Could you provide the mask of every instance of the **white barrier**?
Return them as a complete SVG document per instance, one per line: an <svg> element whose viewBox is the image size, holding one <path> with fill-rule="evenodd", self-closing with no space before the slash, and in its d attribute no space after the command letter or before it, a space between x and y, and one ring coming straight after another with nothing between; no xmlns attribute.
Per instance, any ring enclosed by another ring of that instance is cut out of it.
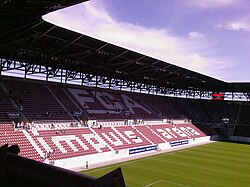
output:
<svg viewBox="0 0 250 187"><path fill-rule="evenodd" d="M250 142L250 137L246 137L234 136L229 136L229 140L237 141L244 142Z"/></svg>

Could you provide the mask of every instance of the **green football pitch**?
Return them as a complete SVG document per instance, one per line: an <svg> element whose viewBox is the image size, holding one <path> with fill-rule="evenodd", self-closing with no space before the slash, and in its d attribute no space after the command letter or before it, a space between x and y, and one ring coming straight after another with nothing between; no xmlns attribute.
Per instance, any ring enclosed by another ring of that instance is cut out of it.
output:
<svg viewBox="0 0 250 187"><path fill-rule="evenodd" d="M160 154L144 158L107 166L82 172L94 176L99 177L121 166L125 181L127 187L171 187L173 186L178 187L191 186L189 187L198 186L203 187L207 186L216 187L250 187L250 145L245 144L222 142L218 142L172 152Z"/></svg>

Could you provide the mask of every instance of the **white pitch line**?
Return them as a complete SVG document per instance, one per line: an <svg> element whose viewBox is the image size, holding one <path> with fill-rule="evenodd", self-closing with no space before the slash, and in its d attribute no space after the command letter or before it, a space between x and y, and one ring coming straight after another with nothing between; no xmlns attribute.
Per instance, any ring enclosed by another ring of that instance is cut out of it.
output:
<svg viewBox="0 0 250 187"><path fill-rule="evenodd" d="M159 180L157 181L156 181L152 183L148 184L143 187L146 187L151 186L164 180Z"/></svg>
<svg viewBox="0 0 250 187"><path fill-rule="evenodd" d="M160 182L163 182L176 185L179 186L185 187L189 187L189 186L178 183L173 182L165 180L159 180L157 181L156 181L152 183L145 185L144 187L152 186L153 185Z"/></svg>

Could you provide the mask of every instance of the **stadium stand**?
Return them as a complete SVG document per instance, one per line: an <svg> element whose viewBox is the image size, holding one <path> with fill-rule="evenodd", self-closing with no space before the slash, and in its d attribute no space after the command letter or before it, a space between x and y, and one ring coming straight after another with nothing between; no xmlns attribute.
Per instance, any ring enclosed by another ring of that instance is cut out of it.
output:
<svg viewBox="0 0 250 187"><path fill-rule="evenodd" d="M249 107L240 103L224 101L212 102L199 99L187 99L202 92L220 91L224 92L231 91L245 92L249 87L227 83L129 50L55 26L41 19L41 15L84 1L65 0L53 1L2 1L0 15L4 18L1 23L0 32L0 122L0 144L5 150L7 145L19 145L21 158L7 153L0 156L0 186L6 182L18 182L18 186L81 186L90 182L95 182L96 179L56 168L51 165L69 168L86 165L86 162L95 163L128 157L149 151L168 150L176 146L194 145L209 141L211 136L224 132L229 132L237 136L249 136L246 132L248 120L247 112ZM25 79L7 77L2 75L9 72L23 74ZM46 82L26 79L41 73L45 78ZM77 81L83 85L77 86L67 84L69 80ZM174 96L179 95L187 97L182 99L166 97L165 94ZM60 84L49 82L50 78L60 79ZM228 129L232 125L221 121L228 118L235 128ZM2 179L2 172L6 169L8 174ZM138 91L138 93L125 92L120 90L133 91ZM118 173L112 173L111 177L116 178ZM84 83L95 87L84 87ZM97 88L101 84L105 89ZM105 186L113 187L114 183ZM4 164L3 158L8 161ZM89 186L98 186L97 183ZM161 94L162 96L148 94ZM0 155L4 152L1 148ZM103 181L113 181L104 179Z"/></svg>
<svg viewBox="0 0 250 187"><path fill-rule="evenodd" d="M210 137L218 135L225 140L229 139L231 134L237 140L250 141L249 114L250 108L248 102L233 102L234 96L245 97L249 102L250 84L241 84L227 83L129 50L67 30L45 22L40 17L44 14L83 1L63 0L65 1L2 1L0 15L4 18L1 23L0 34L0 144L5 150L7 145L19 145L21 158L11 154L0 155L0 186L12 182L10 186L81 186L90 182L95 182L96 179L56 168L51 165L69 168L82 166L89 162L94 163L103 162L128 157L149 151L168 150L176 146L194 145L210 141ZM231 92L232 101L219 100L215 102L201 99L202 95L207 95L207 99L215 93L221 93L226 97L226 92ZM12 70L24 75L24 79L6 77L1 75ZM27 80L30 75L35 76L39 74L45 76L46 82L41 81ZM69 80L77 80L83 85L79 86L67 84ZM60 84L48 82L50 78L61 79ZM2 179L2 172L6 169L8 176ZM180 96L184 98L172 98L165 95ZM139 93L124 92L120 90L135 91ZM112 173L112 178L118 177L117 173ZM84 87L84 83L95 87ZM106 89L97 88L99 84ZM3 157L9 162L4 164ZM4 152L1 148L0 154ZM13 185L17 180L18 184ZM99 186L95 184L89 186Z"/></svg>
<svg viewBox="0 0 250 187"><path fill-rule="evenodd" d="M0 122L3 123L10 123L11 121L8 115L10 113L16 111L16 110L13 105L12 106L11 99L12 95L11 94L2 81L0 83L0 108L1 106L0 115Z"/></svg>
<svg viewBox="0 0 250 187"><path fill-rule="evenodd" d="M171 143L171 142L206 137L206 134L192 124L181 120L175 123L169 119L173 117L185 116L185 114L181 114L176 105L172 108L168 103L173 103L173 100L162 97L134 94L124 92L89 89L85 87L79 87L67 85L63 86L59 84L50 84L39 81L15 80L4 80L4 84L11 90L12 95L7 95L1 87L1 96L5 101L1 103L1 113L6 114L10 111L19 114L15 120L8 119L8 123L2 120L0 131L1 136L0 145L8 144L11 145L18 144L20 147L20 156L32 159L41 162L47 162L64 167L61 163L68 159L78 158L82 159L89 155L107 154L114 152L118 155L128 150ZM14 107L11 100L15 100L19 107L19 111ZM78 119L73 113L84 114ZM169 117L165 123L161 117ZM128 116L123 114L129 112ZM49 116L45 113L49 111ZM110 111L109 115L105 112ZM66 168L71 167L67 165Z"/></svg>
<svg viewBox="0 0 250 187"><path fill-rule="evenodd" d="M55 151L51 156L51 160L59 160L67 157L53 142L50 137L52 133L60 138L65 135L61 133L56 135L57 132L65 131L67 136L77 135L84 144L90 148L89 152L80 152L75 150L81 150L81 145L75 140L63 140L62 145L67 152L68 157L73 157L82 156L99 152L89 142L90 140L101 145L101 141L106 143L109 147L102 147L100 152L116 151L150 145L163 143L167 141L162 135L163 132L155 129L163 125L162 120L165 118L170 126L172 119L191 119L195 129L201 131L203 136L209 136L220 134L223 130L224 126L222 120L223 116L228 116L230 123L228 133L234 136L238 136L249 137L248 122L248 117L247 113L249 106L241 102L197 100L191 99L174 98L143 94L106 90L73 85L66 85L37 81L8 78L1 80L0 94L1 140L1 145L7 142L10 144L20 143L21 152L20 155L40 161L44 161L45 155L50 151ZM135 145L134 140L130 143L126 142L125 138L127 136L122 129L137 134L132 136L138 137L138 141L142 140L141 144ZM95 134L98 139L92 138L88 141L78 134ZM173 141L175 141L176 132L171 132L173 135ZM179 136L176 140L183 140ZM35 139L32 144L30 139ZM116 136L124 138L116 139ZM98 129L101 125L102 129Z"/></svg>
<svg viewBox="0 0 250 187"><path fill-rule="evenodd" d="M233 135L236 136L245 137L249 138L250 136L250 126L248 125L236 125L234 131Z"/></svg>
<svg viewBox="0 0 250 187"><path fill-rule="evenodd" d="M54 98L54 95L51 94L46 85L42 84L36 84L28 82L22 82L22 84L19 83L21 82L13 81L7 81L6 83L9 87L10 88L13 95L13 96L19 105L21 111L25 111L25 114L28 119L33 120L67 120L71 120L70 116L67 113L63 107L59 104L57 99Z"/></svg>

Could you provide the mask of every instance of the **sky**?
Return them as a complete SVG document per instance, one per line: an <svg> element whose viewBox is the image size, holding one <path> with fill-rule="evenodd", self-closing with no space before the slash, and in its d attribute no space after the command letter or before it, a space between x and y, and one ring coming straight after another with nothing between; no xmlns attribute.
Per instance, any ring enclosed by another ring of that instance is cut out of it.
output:
<svg viewBox="0 0 250 187"><path fill-rule="evenodd" d="M44 16L43 19L59 26L108 42L172 64L212 77L228 82L250 82L250 0L91 0L86 2L64 9L50 13Z"/></svg>

